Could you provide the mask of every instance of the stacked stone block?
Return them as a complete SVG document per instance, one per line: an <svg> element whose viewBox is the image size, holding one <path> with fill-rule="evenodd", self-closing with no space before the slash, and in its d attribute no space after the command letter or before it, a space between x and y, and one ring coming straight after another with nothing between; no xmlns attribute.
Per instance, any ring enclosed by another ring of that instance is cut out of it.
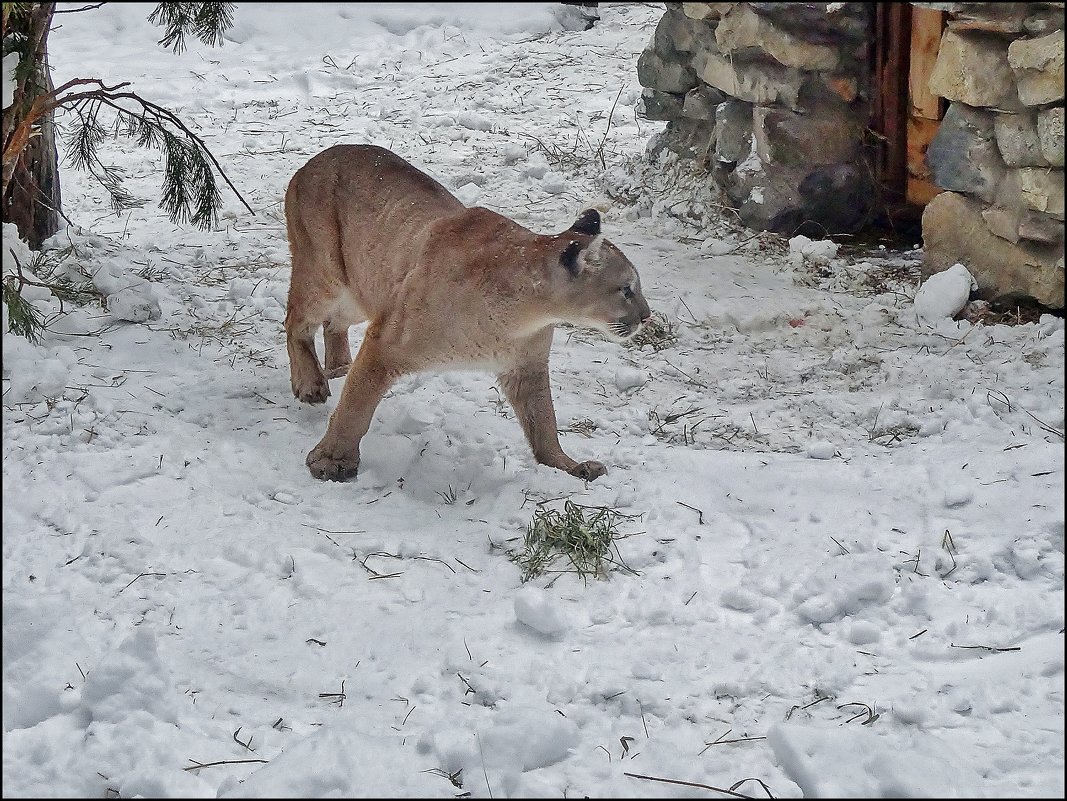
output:
<svg viewBox="0 0 1067 801"><path fill-rule="evenodd" d="M862 3L666 3L666 11L637 66L646 117L667 122L666 129L653 145L695 160L699 168L706 169L734 206L747 226L785 233L822 234L857 230L868 222L876 206L872 172L864 145L869 109L867 42L871 26L871 9Z"/></svg>
<svg viewBox="0 0 1067 801"><path fill-rule="evenodd" d="M872 4L860 3L750 3L670 3L638 65L645 116L668 124L652 144L653 150L670 149L707 171L749 227L785 233L827 234L856 231L875 218L881 206L865 138L871 112ZM949 100L948 112L926 155L935 184L946 189L927 206L923 219L925 266L929 274L963 261L977 278L982 295L990 298L1031 297L1048 306L1064 307L1064 3L913 3L947 12L947 25L930 82L930 91Z"/></svg>
<svg viewBox="0 0 1067 801"><path fill-rule="evenodd" d="M952 102L926 156L935 183L946 190L929 203L923 215L924 269L929 275L962 261L977 279L981 294L997 299L1033 298L1048 306L1064 307L1064 3L916 3L947 12L948 21L930 83L930 90Z"/></svg>

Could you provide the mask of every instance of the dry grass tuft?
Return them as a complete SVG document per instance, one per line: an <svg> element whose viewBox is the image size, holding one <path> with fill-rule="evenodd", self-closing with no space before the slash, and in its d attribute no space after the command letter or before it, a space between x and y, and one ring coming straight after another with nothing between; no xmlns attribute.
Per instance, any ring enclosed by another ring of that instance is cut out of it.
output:
<svg viewBox="0 0 1067 801"><path fill-rule="evenodd" d="M616 541L631 535L620 533L617 527L621 521L635 519L641 515L627 515L609 507L585 507L567 500L562 511L541 506L535 513L526 532L522 551L510 555L522 571L521 580L525 582L549 572L575 572L585 581L589 575L605 579L612 570L621 570L636 575L620 556ZM551 569L560 559L566 559L570 567L557 570Z"/></svg>

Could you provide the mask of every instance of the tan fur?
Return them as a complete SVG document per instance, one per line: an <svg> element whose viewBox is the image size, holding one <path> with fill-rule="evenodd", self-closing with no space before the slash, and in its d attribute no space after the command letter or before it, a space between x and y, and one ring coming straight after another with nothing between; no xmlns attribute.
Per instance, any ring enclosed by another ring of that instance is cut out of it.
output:
<svg viewBox="0 0 1067 801"><path fill-rule="evenodd" d="M632 336L650 316L636 272L624 255L599 235L600 215L588 209L567 232L541 236L490 210L465 206L441 185L387 149L363 145L339 145L318 154L295 174L286 192L285 209L292 260L292 275L285 323L293 394L302 401L321 404L330 394L327 379L348 372L343 391L323 438L307 457L306 463L315 478L341 480L357 474L360 456L359 447L377 405L399 375L435 368L481 368L495 373L539 462L591 481L607 471L600 462L571 460L560 448L549 383L548 358L555 324L565 322L596 327L618 339ZM369 319L363 342L353 362L348 341L348 327ZM315 354L314 335L323 325L325 344L325 372Z"/></svg>

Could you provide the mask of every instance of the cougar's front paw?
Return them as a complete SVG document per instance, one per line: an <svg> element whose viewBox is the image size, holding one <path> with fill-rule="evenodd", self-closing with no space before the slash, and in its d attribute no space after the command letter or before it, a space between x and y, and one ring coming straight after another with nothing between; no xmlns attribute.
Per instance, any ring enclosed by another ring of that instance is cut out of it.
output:
<svg viewBox="0 0 1067 801"><path fill-rule="evenodd" d="M337 456L318 445L307 455L306 464L313 477L320 480L344 481L357 475L360 459L358 453L354 456Z"/></svg>
<svg viewBox="0 0 1067 801"><path fill-rule="evenodd" d="M601 476L605 475L608 472L606 468L601 462L589 460L578 464L569 472L573 475L585 481L592 481Z"/></svg>
<svg viewBox="0 0 1067 801"><path fill-rule="evenodd" d="M298 384L294 382L292 385L293 394L299 400L305 403L314 404L323 404L330 395L330 389L325 379L318 381L311 381Z"/></svg>

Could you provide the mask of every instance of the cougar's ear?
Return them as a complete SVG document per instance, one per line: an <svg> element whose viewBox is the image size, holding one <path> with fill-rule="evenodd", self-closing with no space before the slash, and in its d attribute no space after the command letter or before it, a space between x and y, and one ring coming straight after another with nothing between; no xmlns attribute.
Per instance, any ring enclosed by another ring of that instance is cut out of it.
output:
<svg viewBox="0 0 1067 801"><path fill-rule="evenodd" d="M565 267L572 277L576 277L582 270L584 265L581 258L582 245L577 241L571 240L561 253L559 259L562 266Z"/></svg>
<svg viewBox="0 0 1067 801"><path fill-rule="evenodd" d="M576 277L587 269L598 269L600 265L601 247L603 243L603 236L597 235L584 247L579 241L571 240L560 254L559 261L568 271L572 277Z"/></svg>
<svg viewBox="0 0 1067 801"><path fill-rule="evenodd" d="M601 217L599 212L594 208L589 208L582 212L569 230L581 234L592 236L596 236L600 234L601 230Z"/></svg>

